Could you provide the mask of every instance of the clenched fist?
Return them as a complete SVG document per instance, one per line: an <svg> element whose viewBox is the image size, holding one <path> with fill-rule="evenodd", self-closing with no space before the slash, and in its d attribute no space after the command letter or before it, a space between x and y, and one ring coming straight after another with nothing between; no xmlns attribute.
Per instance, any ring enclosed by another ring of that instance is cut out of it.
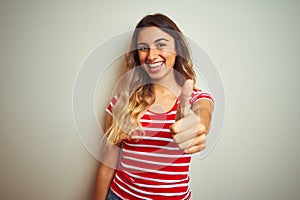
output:
<svg viewBox="0 0 300 200"><path fill-rule="evenodd" d="M200 151L204 149L206 144L206 135L208 132L210 126L211 116L213 106L211 102L205 99L198 101L191 107L189 101L193 91L193 80L186 80L183 86L182 91L180 97L180 101L177 110L176 120L174 124L170 128L171 132L173 133L173 137L176 143L178 144L179 148L184 149L185 153L195 153Z"/></svg>

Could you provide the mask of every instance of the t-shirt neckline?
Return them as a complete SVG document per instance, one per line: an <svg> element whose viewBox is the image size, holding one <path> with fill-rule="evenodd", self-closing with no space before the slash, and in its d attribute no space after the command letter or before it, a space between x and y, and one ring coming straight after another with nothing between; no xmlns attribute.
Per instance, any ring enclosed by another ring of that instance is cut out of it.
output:
<svg viewBox="0 0 300 200"><path fill-rule="evenodd" d="M149 109L147 109L147 113L148 112L152 114L159 115L164 115L169 113L175 110L175 106L176 108L179 100L179 98L177 98L170 110L166 111L168 112L163 112L161 113L152 111Z"/></svg>

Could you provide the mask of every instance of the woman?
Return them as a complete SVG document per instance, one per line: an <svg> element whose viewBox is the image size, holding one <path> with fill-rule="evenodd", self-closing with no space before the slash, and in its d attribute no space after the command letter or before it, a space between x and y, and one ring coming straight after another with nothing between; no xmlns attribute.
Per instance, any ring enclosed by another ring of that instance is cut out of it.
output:
<svg viewBox="0 0 300 200"><path fill-rule="evenodd" d="M213 108L213 100L209 94L195 88L195 76L187 45L177 25L167 16L159 14L145 16L137 25L131 39L131 50L127 56L127 72L120 80L116 88L116 92L107 109L106 126L106 134L109 145L105 147L103 160L99 167L94 199L190 199L191 195L188 172L192 153L198 152L205 148L206 135L210 127L211 116Z"/></svg>

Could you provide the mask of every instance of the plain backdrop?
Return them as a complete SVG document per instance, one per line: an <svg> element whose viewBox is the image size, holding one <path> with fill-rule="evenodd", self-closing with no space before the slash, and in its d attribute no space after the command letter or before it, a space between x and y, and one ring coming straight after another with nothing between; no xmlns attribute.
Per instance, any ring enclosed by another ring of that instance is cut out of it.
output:
<svg viewBox="0 0 300 200"><path fill-rule="evenodd" d="M214 62L222 78L226 94L226 116L222 136L213 152L205 160L193 159L191 170L191 186L194 200L231 200L236 199L249 200L300 199L300 148L298 144L300 139L299 121L300 117L299 73L300 31L300 2L288 0L236 1L177 0L167 1L128 0L124 1L1 1L0 2L0 119L0 199L14 200L19 199L30 200L35 199L54 200L89 200L94 189L96 173L99 162L83 146L75 127L72 108L72 94L75 80L80 67L91 51L102 42L121 32L133 29L137 22L146 14L160 12L169 16L175 21L185 34L203 47ZM103 89L108 95L105 85Z"/></svg>

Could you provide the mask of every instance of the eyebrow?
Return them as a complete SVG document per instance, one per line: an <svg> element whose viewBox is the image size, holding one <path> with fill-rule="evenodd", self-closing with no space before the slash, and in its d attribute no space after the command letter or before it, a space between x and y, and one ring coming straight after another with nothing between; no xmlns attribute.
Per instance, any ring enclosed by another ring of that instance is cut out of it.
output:
<svg viewBox="0 0 300 200"><path fill-rule="evenodd" d="M168 41L170 41L164 38L161 38L156 40L155 39L154 43L158 42L162 40Z"/></svg>
<svg viewBox="0 0 300 200"><path fill-rule="evenodd" d="M154 41L154 43L155 43L159 42L163 40L168 42L169 40L164 38L160 38ZM137 44L139 45L147 45L147 43L141 42L139 43Z"/></svg>

